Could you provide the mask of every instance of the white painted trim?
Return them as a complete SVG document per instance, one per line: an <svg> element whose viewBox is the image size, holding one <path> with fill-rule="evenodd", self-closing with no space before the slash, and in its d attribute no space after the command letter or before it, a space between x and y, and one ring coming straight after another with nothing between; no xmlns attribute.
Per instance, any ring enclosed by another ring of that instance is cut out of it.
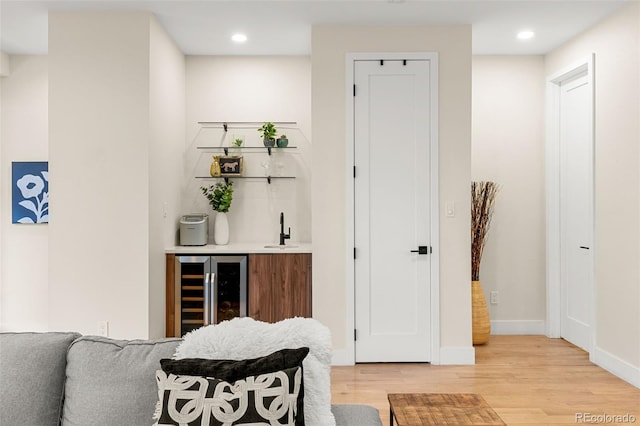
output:
<svg viewBox="0 0 640 426"><path fill-rule="evenodd" d="M346 100L345 177L346 214L345 218L346 242L345 252L346 266L346 299L347 307L346 336L352 335L355 327L355 291L353 251L354 245L354 198L353 171L355 142L354 137L354 102L352 89L354 82L354 60L425 60L430 61L430 85L431 95L430 104L431 122L430 171L431 193L431 222L430 226L432 251L431 258L431 360L431 364L441 364L442 350L440 346L440 303L439 254L440 243L439 234L440 219L439 212L439 164L438 149L439 145L438 108L438 73L439 65L437 52L382 52L376 53L367 52L363 53L347 53L346 58L346 67L345 92ZM346 351L351 355L340 359L348 360L351 364L355 364L355 342L348 338Z"/></svg>
<svg viewBox="0 0 640 426"><path fill-rule="evenodd" d="M594 146L594 102L595 90L594 67L595 55L594 54L547 77L546 84L546 126L545 149L546 177L546 235L547 271L546 275L547 299L547 316L545 333L548 337L555 338L561 337L561 308L560 221L560 163L559 140L559 109L560 83L586 71L592 92L591 101L591 142ZM595 278L595 261L594 259L593 286L593 291L589 298L591 316L590 321L590 348L594 348L596 339L595 292L596 285ZM592 257L597 245L594 228L593 237ZM592 178L595 178L595 171L592 164ZM594 225L595 223L595 205L594 207Z"/></svg>
<svg viewBox="0 0 640 426"><path fill-rule="evenodd" d="M354 352L346 349L341 349L337 350L333 350L332 357L331 365L338 366L350 366L355 365L354 356Z"/></svg>
<svg viewBox="0 0 640 426"><path fill-rule="evenodd" d="M431 189L431 229L430 229L433 248L431 263L431 336L432 350L431 363L438 366L442 361L440 334L440 276L439 272L440 258L440 242L439 171L439 76L439 58L437 53L431 53L429 57L432 62L430 88L432 92L431 99L431 133L430 137L431 143L430 151ZM473 363L475 363L475 351L473 351Z"/></svg>
<svg viewBox="0 0 640 426"><path fill-rule="evenodd" d="M491 320L491 335L545 335L545 320Z"/></svg>
<svg viewBox="0 0 640 426"><path fill-rule="evenodd" d="M355 161L354 108L353 85L355 84L354 67L355 56L347 54L346 61L346 69L345 88L346 104L345 167L345 204L346 208L345 241L346 275L345 279L346 285L346 305L347 311L346 320L347 354L345 358L351 365L355 364L355 340L350 336L354 336L355 324L355 268L353 256L355 241L354 229L355 225L355 209L354 203L355 195L354 188L353 169Z"/></svg>
<svg viewBox="0 0 640 426"><path fill-rule="evenodd" d="M590 355L590 361L636 387L640 389L640 367L633 365L606 351L599 347L595 346Z"/></svg>
<svg viewBox="0 0 640 426"><path fill-rule="evenodd" d="M472 345L471 347L444 347L440 348L440 360L439 365L475 365L475 349Z"/></svg>

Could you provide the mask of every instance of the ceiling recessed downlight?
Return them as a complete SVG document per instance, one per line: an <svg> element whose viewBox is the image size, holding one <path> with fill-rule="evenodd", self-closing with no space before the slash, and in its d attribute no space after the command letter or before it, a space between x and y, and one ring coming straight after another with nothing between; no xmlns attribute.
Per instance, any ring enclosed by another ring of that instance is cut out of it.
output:
<svg viewBox="0 0 640 426"><path fill-rule="evenodd" d="M231 38L232 40L233 41L237 43L243 43L247 41L247 37L245 34L239 33L235 33L237 34L233 34Z"/></svg>
<svg viewBox="0 0 640 426"><path fill-rule="evenodd" d="M518 32L517 37L518 39L523 40L527 40L532 39L535 35L535 33L533 31L529 30L526 30Z"/></svg>

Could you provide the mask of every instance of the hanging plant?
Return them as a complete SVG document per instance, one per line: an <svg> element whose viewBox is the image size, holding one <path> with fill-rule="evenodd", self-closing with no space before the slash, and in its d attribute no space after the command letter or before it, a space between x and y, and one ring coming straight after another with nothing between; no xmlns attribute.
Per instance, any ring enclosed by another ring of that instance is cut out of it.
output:
<svg viewBox="0 0 640 426"><path fill-rule="evenodd" d="M488 231L490 227L496 196L500 188L496 183L488 181L481 181L479 182L472 182L471 189L472 200L471 205L471 277L472 281L478 281L480 265Z"/></svg>

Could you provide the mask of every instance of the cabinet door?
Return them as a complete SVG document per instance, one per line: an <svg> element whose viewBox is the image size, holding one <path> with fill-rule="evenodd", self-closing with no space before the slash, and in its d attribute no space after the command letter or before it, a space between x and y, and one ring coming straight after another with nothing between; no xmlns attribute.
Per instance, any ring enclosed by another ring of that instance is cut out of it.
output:
<svg viewBox="0 0 640 426"><path fill-rule="evenodd" d="M274 321L297 316L304 317L311 317L311 298L310 277L310 255L306 254L274 254L272 265L275 271L275 280L272 285L273 299Z"/></svg>
<svg viewBox="0 0 640 426"><path fill-rule="evenodd" d="M257 254L250 256L249 299L249 315L255 319L270 322L276 322L283 319L297 316L302 317L311 317L311 254Z"/></svg>
<svg viewBox="0 0 640 426"><path fill-rule="evenodd" d="M274 271L272 267L272 255L268 254L255 254L249 256L249 278L248 283L249 287L248 296L249 304L248 308L249 316L257 320L268 322L272 322L273 315L272 308L272 298L271 294L272 282L274 282Z"/></svg>

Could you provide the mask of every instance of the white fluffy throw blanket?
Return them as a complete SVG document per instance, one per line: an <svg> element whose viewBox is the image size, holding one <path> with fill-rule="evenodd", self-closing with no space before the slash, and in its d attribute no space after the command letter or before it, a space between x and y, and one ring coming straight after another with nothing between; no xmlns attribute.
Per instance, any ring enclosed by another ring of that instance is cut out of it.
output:
<svg viewBox="0 0 640 426"><path fill-rule="evenodd" d="M195 358L241 360L262 357L281 349L293 349L301 347L309 347L309 353L303 361L304 409L306 426L335 426L335 420L331 411L330 369L331 361L331 338L329 329L316 320L308 318L296 318L286 319L274 324L257 321L251 318L246 317L234 319L198 329L185 335L183 341L178 347L174 359Z"/></svg>

